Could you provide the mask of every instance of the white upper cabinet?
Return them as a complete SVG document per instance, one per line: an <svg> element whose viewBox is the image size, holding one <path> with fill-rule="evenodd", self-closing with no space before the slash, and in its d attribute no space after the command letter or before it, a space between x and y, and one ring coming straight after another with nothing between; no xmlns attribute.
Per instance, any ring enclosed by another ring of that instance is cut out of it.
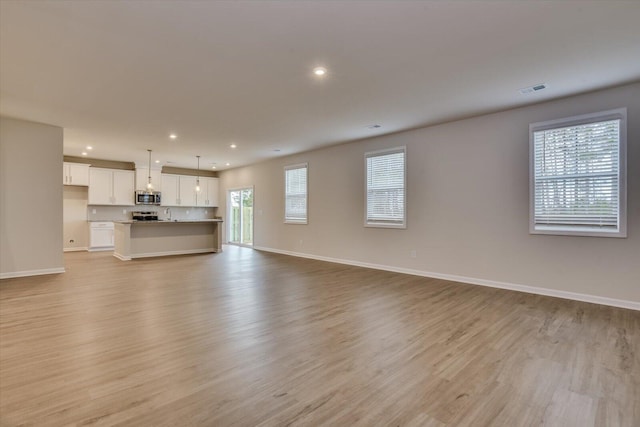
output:
<svg viewBox="0 0 640 427"><path fill-rule="evenodd" d="M112 185L113 175L111 170L107 169L90 168L89 172L90 178L89 183L88 204L93 205L108 205L112 204Z"/></svg>
<svg viewBox="0 0 640 427"><path fill-rule="evenodd" d="M179 178L179 192L180 206L191 207L196 206L196 193L197 177L193 176L188 176L180 175Z"/></svg>
<svg viewBox="0 0 640 427"><path fill-rule="evenodd" d="M147 191L147 186L149 174L149 169L138 168L136 171L136 183L135 190ZM153 187L153 191L162 191L161 176L161 170L150 170L151 176L151 180Z"/></svg>
<svg viewBox="0 0 640 427"><path fill-rule="evenodd" d="M194 176L167 174L161 174L162 201L161 206L173 206L192 207L199 206L197 203L196 192L195 188L197 183L197 177ZM201 187L202 189L203 178L200 178Z"/></svg>
<svg viewBox="0 0 640 427"><path fill-rule="evenodd" d="M206 177L200 177L200 183L201 191L197 195L197 206L210 207L218 207L218 197L219 185L218 178Z"/></svg>
<svg viewBox="0 0 640 427"><path fill-rule="evenodd" d="M161 176L161 185L162 189L161 206L180 206L179 201L179 189L178 187L179 175L163 174Z"/></svg>
<svg viewBox="0 0 640 427"><path fill-rule="evenodd" d="M114 205L135 205L135 174L133 171L119 170L113 170L113 191Z"/></svg>
<svg viewBox="0 0 640 427"><path fill-rule="evenodd" d="M134 197L135 179L135 175L134 171L97 168L90 168L89 173L89 184L88 205L114 205L127 206L134 205L135 201Z"/></svg>
<svg viewBox="0 0 640 427"><path fill-rule="evenodd" d="M63 185L88 186L89 184L89 164L71 163L64 162L63 165Z"/></svg>

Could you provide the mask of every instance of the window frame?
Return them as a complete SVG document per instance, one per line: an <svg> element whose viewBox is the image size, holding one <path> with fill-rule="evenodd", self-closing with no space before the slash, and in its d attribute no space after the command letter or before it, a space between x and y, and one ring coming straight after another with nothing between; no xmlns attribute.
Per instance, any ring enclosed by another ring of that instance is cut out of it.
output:
<svg viewBox="0 0 640 427"><path fill-rule="evenodd" d="M307 225L309 220L309 168L308 163L302 163L284 166L284 224L290 224ZM300 220L290 219L287 216L287 172L290 170L296 170L299 169L305 169L306 176L305 197L305 211L306 215L304 220Z"/></svg>
<svg viewBox="0 0 640 427"><path fill-rule="evenodd" d="M577 236L627 238L627 108L618 108L610 110L529 124L529 234ZM536 196L535 185L535 143L534 132L601 122L620 119L618 149L618 226L616 230L599 228L592 226L566 225L535 225L535 200Z"/></svg>
<svg viewBox="0 0 640 427"><path fill-rule="evenodd" d="M365 198L364 209L364 226L368 228L380 228L403 229L407 229L407 150L405 145L396 147L372 151L366 152L364 154L364 193ZM368 158L398 153L403 153L403 189L404 193L403 214L402 223L391 223L368 220L369 191L368 184Z"/></svg>

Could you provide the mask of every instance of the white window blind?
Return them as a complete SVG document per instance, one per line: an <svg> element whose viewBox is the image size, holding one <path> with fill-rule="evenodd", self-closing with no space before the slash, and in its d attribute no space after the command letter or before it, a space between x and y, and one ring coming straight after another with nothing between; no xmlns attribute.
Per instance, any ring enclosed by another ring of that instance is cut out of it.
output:
<svg viewBox="0 0 640 427"><path fill-rule="evenodd" d="M394 227L405 227L405 219L405 146L388 150L373 152L365 154L366 168L366 213L365 224L371 226Z"/></svg>
<svg viewBox="0 0 640 427"><path fill-rule="evenodd" d="M541 231L556 234L581 234L588 235L621 233L622 211L624 195L624 183L621 179L624 165L621 132L624 118L605 113L597 115L589 115L582 121L579 117L540 126L533 125L531 138L533 162L532 167L532 203L532 232Z"/></svg>
<svg viewBox="0 0 640 427"><path fill-rule="evenodd" d="M307 223L307 176L308 164L289 166L285 168L285 222L294 223Z"/></svg>

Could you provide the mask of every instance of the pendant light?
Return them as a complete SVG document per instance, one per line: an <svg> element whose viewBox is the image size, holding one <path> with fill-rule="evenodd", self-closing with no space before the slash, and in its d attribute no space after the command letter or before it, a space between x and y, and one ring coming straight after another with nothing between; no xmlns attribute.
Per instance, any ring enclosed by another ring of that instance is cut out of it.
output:
<svg viewBox="0 0 640 427"><path fill-rule="evenodd" d="M149 156L148 169L148 173L147 192L149 192L149 193L153 191L153 187L151 175L150 171L151 163L151 156L152 150L150 149L148 149Z"/></svg>
<svg viewBox="0 0 640 427"><path fill-rule="evenodd" d="M199 167L200 157L201 156L197 155L197 167L198 173L195 190L196 192L200 192L201 188L200 189L199 171Z"/></svg>

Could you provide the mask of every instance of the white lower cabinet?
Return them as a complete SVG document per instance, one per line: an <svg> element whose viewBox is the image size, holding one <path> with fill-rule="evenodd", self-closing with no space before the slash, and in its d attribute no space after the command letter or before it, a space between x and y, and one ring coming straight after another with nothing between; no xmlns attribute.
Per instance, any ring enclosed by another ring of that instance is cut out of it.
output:
<svg viewBox="0 0 640 427"><path fill-rule="evenodd" d="M104 221L106 222L90 222L90 244L89 251L111 250L114 246L114 222Z"/></svg>

